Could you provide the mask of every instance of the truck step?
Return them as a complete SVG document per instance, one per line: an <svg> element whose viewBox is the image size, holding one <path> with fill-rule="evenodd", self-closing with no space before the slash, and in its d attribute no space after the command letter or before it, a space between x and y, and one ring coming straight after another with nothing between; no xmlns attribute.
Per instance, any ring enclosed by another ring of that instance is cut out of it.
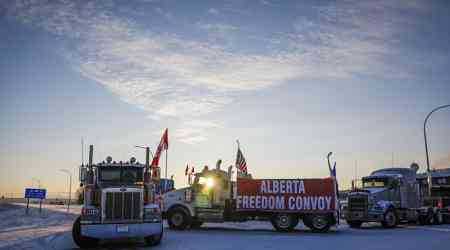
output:
<svg viewBox="0 0 450 250"><path fill-rule="evenodd" d="M197 217L200 221L211 222L224 222L223 214L223 210L219 209L197 209L196 211Z"/></svg>

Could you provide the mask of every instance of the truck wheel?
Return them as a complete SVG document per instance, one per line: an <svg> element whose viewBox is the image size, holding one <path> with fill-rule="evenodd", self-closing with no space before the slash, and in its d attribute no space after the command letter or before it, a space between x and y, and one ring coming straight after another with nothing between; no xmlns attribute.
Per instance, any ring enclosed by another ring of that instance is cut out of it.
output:
<svg viewBox="0 0 450 250"><path fill-rule="evenodd" d="M433 214L434 219L434 223L435 225L439 225L443 223L443 216L441 212L439 211L435 211L437 212Z"/></svg>
<svg viewBox="0 0 450 250"><path fill-rule="evenodd" d="M94 248L98 246L99 240L99 239L82 236L81 233L80 217L78 217L74 223L73 225L72 232L72 236L75 243L78 247L83 248Z"/></svg>
<svg viewBox="0 0 450 250"><path fill-rule="evenodd" d="M315 233L323 233L328 231L331 225L329 215L325 214L310 214L305 217L305 225L306 225Z"/></svg>
<svg viewBox="0 0 450 250"><path fill-rule="evenodd" d="M184 230L188 226L191 224L191 219L190 217L184 209L180 208L174 208L170 210L169 209L168 218L168 223L171 229Z"/></svg>
<svg viewBox="0 0 450 250"><path fill-rule="evenodd" d="M362 222L360 221L347 221L347 224L352 228L360 228L362 224Z"/></svg>
<svg viewBox="0 0 450 250"><path fill-rule="evenodd" d="M203 223L202 221L194 220L191 225L191 228L199 228L201 227Z"/></svg>
<svg viewBox="0 0 450 250"><path fill-rule="evenodd" d="M435 214L431 208L429 208L426 214L427 215L421 215L419 218L419 223L422 225L431 225L435 224L436 218Z"/></svg>
<svg viewBox="0 0 450 250"><path fill-rule="evenodd" d="M271 222L273 226L277 231L284 232L289 232L293 230L295 228L299 221L298 217L293 215L287 214L276 214L271 217Z"/></svg>
<svg viewBox="0 0 450 250"><path fill-rule="evenodd" d="M393 228L397 226L398 222L398 218L396 213L394 209L390 209L384 214L384 218L382 222L382 226L385 228Z"/></svg>
<svg viewBox="0 0 450 250"><path fill-rule="evenodd" d="M418 222L420 225L427 225L428 221L428 220L427 216L423 215L419 215Z"/></svg>
<svg viewBox="0 0 450 250"><path fill-rule="evenodd" d="M163 226L161 222L161 233L159 234L152 235L145 237L144 238L145 244L148 246L154 246L159 245L163 237Z"/></svg>

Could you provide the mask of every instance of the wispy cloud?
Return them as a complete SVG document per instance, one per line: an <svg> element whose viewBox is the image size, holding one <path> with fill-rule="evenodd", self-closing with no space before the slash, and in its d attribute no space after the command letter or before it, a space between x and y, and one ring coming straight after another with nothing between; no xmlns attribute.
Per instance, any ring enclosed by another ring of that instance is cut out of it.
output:
<svg viewBox="0 0 450 250"><path fill-rule="evenodd" d="M289 80L315 77L336 79L348 77L357 72L373 72L376 67L382 68L384 56L389 52L383 40L390 27L380 29L368 19L359 19L351 12L332 6L325 6L317 9L318 18L311 19L300 17L292 23L293 33L279 33L272 37L262 37L278 47L261 54L257 54L226 48L220 44L213 44L202 41L183 38L173 33L156 33L149 27L144 28L129 17L119 17L114 15L113 6L107 3L66 1L46 3L38 1L25 3L17 2L9 8L9 13L22 22L40 26L47 31L70 39L76 49L65 50L64 55L72 64L75 70L105 86L123 100L148 112L150 117L156 120L167 117L178 118L181 122L195 119L200 120L209 113L219 111L233 100L233 96L242 92L254 91L281 84ZM180 141L193 144L206 140L205 131L220 128L211 123L197 121L185 123L184 128L176 131L175 135ZM224 34L241 31L239 27L224 23L197 22L191 25L209 32L216 32ZM174 15L157 7L155 11L171 22L175 21ZM212 8L207 13L214 15L218 14L219 10ZM330 24L337 21L341 22L336 25L334 30L330 28ZM318 23L321 18L331 23ZM367 39L376 34L374 39Z"/></svg>
<svg viewBox="0 0 450 250"><path fill-rule="evenodd" d="M204 120L192 120L184 122L181 128L176 129L174 133L174 137L180 141L189 144L195 144L207 140L207 136L206 138L204 134L208 134L208 131L212 131L216 129L220 129L223 128L223 125L216 122Z"/></svg>
<svg viewBox="0 0 450 250"><path fill-rule="evenodd" d="M207 13L212 15L216 15L220 13L219 12L218 10L214 8L211 8L207 10Z"/></svg>

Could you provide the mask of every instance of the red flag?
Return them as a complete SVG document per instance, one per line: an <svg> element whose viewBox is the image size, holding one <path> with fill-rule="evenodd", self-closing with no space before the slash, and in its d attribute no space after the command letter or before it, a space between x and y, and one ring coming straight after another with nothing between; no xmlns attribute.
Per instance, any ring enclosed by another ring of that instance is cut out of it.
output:
<svg viewBox="0 0 450 250"><path fill-rule="evenodd" d="M151 166L155 167L158 166L159 162L159 159L162 151L168 149L168 129L166 128L162 137L159 145L158 146L151 164Z"/></svg>

